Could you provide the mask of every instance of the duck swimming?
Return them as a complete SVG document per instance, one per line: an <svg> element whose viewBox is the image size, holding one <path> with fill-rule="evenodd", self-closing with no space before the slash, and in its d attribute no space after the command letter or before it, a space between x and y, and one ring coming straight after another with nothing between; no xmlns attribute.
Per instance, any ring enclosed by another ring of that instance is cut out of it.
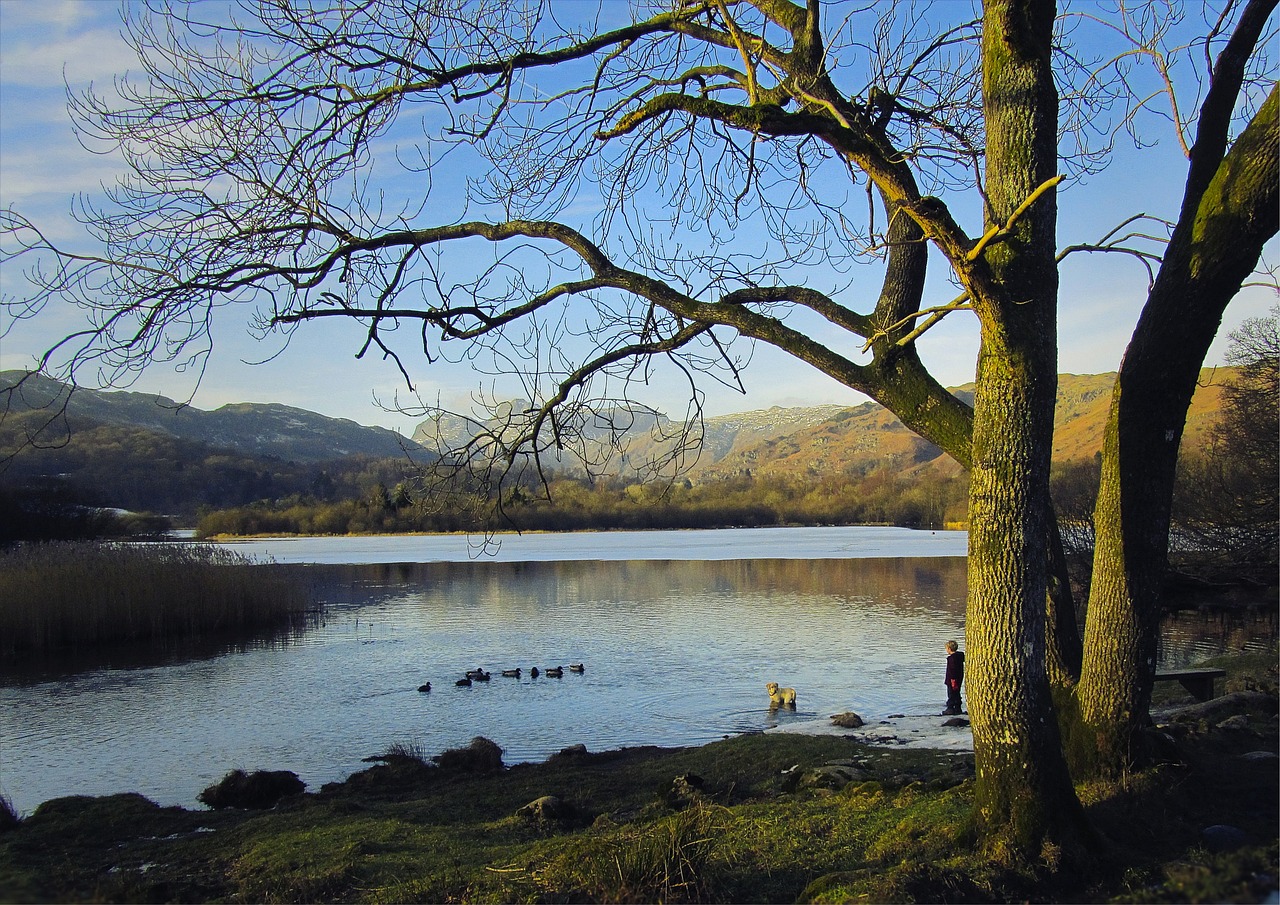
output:
<svg viewBox="0 0 1280 905"><path fill-rule="evenodd" d="M521 677L522 672L520 668L513 669L507 669L502 671L501 675L505 677L513 677L517 678Z"/></svg>
<svg viewBox="0 0 1280 905"><path fill-rule="evenodd" d="M584 673L586 667L581 662L576 664L570 664L569 670L574 673Z"/></svg>
<svg viewBox="0 0 1280 905"><path fill-rule="evenodd" d="M466 677L474 681L490 681L490 673L486 672L482 669L476 669L474 670L470 670L466 673Z"/></svg>
<svg viewBox="0 0 1280 905"><path fill-rule="evenodd" d="M537 678L540 674L540 670L536 667L532 667L530 672L531 678Z"/></svg>
<svg viewBox="0 0 1280 905"><path fill-rule="evenodd" d="M470 687L472 684L472 678L463 678L455 682L455 685L459 687Z"/></svg>
<svg viewBox="0 0 1280 905"><path fill-rule="evenodd" d="M563 676L563 667L555 667L553 668L549 668L545 670L545 676L550 677L559 678Z"/></svg>
<svg viewBox="0 0 1280 905"><path fill-rule="evenodd" d="M431 684L432 683L428 682L418 687L418 691L425 693L431 691Z"/></svg>

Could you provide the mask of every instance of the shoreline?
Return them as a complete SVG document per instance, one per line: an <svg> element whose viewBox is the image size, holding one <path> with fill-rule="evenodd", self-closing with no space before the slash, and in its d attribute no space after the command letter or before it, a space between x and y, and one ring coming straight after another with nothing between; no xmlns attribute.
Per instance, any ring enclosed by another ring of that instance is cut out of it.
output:
<svg viewBox="0 0 1280 905"><path fill-rule="evenodd" d="M869 747L921 749L949 752L973 752L973 738L966 711L958 715L965 725L944 725L957 717L928 714L894 714L882 719L869 721L859 728L840 727L831 722L832 716L767 729L765 733L787 733L820 736L840 736Z"/></svg>

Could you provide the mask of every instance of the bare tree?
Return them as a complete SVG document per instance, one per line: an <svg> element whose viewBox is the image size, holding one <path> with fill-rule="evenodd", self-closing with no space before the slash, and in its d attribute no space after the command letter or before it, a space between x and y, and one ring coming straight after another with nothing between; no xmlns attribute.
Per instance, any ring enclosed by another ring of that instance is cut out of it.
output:
<svg viewBox="0 0 1280 905"><path fill-rule="evenodd" d="M1189 568L1202 579L1219 581L1246 579L1266 584L1273 581L1280 561L1280 491L1276 482L1280 471L1280 436L1275 428L1280 417L1280 308L1273 307L1271 316L1247 319L1231 336L1227 359L1233 367L1224 386L1224 407L1212 431L1209 446L1203 455L1189 462L1179 462L1179 476L1173 517L1178 543Z"/></svg>
<svg viewBox="0 0 1280 905"><path fill-rule="evenodd" d="M1198 116L1186 201L1168 251L1143 242L1135 216L1093 245L1058 248L1056 191L1064 179L1105 163L1109 143L1153 103L1127 68L1130 56L1153 60L1163 99L1175 101L1160 15L1056 18L1052 1L990 0L972 20L957 6L795 4L786 0L681 0L626 19L609 3L592 22L562 22L563 7L491 0L309 4L266 0L234 7L145 7L128 20L129 36L148 68L140 80L119 85L123 103L85 92L73 102L80 128L118 147L134 176L82 216L101 248L83 256L56 248L16 212L4 214L5 261L31 256L32 297L8 303L24 317L54 299L79 302L91 323L47 353L44 365L125 374L159 358L205 360L211 319L219 305L252 304L261 331L290 331L334 317L362 324L361 354L458 358L522 375L527 406L508 407L494 427L472 434L458 461L496 465L579 447L601 412L628 411L629 392L664 366L688 379L696 415L700 380L737 381L745 360L735 339L769 343L877 400L971 471L968 631L979 824L993 853L1037 857L1044 841L1074 838L1081 822L1050 700L1050 678L1091 690L1074 724L1110 741L1130 738L1148 694L1149 583L1107 592L1126 606L1091 609L1094 637L1130 620L1139 639L1129 646L1093 644L1083 672L1073 613L1052 591L1054 524L1048 494L1057 357L1058 263L1079 250L1130 254L1149 268L1155 285L1114 405L1121 423L1139 395L1129 384L1159 385L1164 359L1182 374L1198 369L1225 306L1276 229L1276 94L1265 54L1271 0L1224 4L1190 46L1205 56L1199 105L1170 104L1178 135ZM1143 538L1143 574L1163 568L1167 496L1185 404L1177 393L1137 435L1161 437L1161 466L1146 476L1123 440L1109 446L1097 518L1099 540ZM924 366L915 343L932 325L962 309L976 317L982 335L973 408L949 395ZM1086 60L1070 35L1097 24L1133 43L1117 56ZM943 260L956 290L951 302L925 303L929 254ZM1110 517L1114 489L1133 486L1144 507L1137 519ZM975 198L983 221L972 233L961 226L963 204ZM1127 576L1134 563L1122 557L1101 568ZM470 174L464 194L440 174ZM1177 298L1195 299L1195 317L1185 317ZM1107 694L1104 674L1130 684ZM1116 128L1089 131L1115 110Z"/></svg>

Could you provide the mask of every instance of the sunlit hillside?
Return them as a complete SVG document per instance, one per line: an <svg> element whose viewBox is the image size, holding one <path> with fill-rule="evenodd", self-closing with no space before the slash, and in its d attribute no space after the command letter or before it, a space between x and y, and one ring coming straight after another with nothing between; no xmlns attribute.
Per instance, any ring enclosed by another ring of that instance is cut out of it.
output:
<svg viewBox="0 0 1280 905"><path fill-rule="evenodd" d="M759 477L814 477L839 473L859 476L885 467L904 474L925 470L933 474L955 474L961 469L935 446L909 431L897 418L877 403L866 403L823 418L819 423L749 444L735 443L726 455L716 458L704 456L692 473L704 479L749 473ZM1115 373L1096 375L1060 375L1054 446L1054 461L1072 461L1090 458L1100 451ZM1205 369L1189 413L1183 441L1184 454L1202 449L1222 403L1222 388L1234 372L1231 368ZM953 389L960 398L972 400L973 384Z"/></svg>

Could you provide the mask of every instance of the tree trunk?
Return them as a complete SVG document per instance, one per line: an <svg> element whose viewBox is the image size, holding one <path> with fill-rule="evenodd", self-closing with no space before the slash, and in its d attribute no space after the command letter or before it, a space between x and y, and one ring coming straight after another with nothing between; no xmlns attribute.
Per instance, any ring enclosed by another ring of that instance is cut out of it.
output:
<svg viewBox="0 0 1280 905"><path fill-rule="evenodd" d="M1012 225L1013 213L1056 172L1057 99L1049 58L1054 8L1052 2L1002 2L987 3L983 26L984 105L987 125L988 227L1008 227L1008 234L988 247L985 257L999 288L994 297L974 297L982 332L976 379L970 496L969 584L966 635L970 705L977 769L975 796L979 828L991 854L1010 860L1035 859L1046 841L1059 840L1081 815L1062 755L1046 666L1046 625L1050 527L1049 476L1056 388L1056 199L1050 190Z"/></svg>
<svg viewBox="0 0 1280 905"><path fill-rule="evenodd" d="M1096 545L1082 677L1076 689L1080 726L1072 732L1069 755L1075 775L1118 775L1140 758L1139 734L1147 719L1158 650L1161 584L1167 567L1171 503L1178 449L1187 411L1203 361L1227 305L1257 263L1263 244L1277 232L1280 195L1275 150L1280 141L1277 123L1280 88L1276 88L1197 194L1194 152L1188 199L1118 375L1104 441L1101 485L1095 512Z"/></svg>

